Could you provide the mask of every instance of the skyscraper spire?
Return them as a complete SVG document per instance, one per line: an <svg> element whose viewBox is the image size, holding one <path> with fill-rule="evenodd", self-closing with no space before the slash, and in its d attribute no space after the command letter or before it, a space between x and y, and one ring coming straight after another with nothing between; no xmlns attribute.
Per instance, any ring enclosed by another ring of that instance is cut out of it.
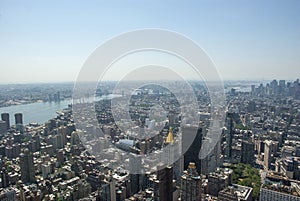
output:
<svg viewBox="0 0 300 201"><path fill-rule="evenodd" d="M174 141L174 138L172 130L172 128L170 128L166 141L166 143L172 143L173 145Z"/></svg>

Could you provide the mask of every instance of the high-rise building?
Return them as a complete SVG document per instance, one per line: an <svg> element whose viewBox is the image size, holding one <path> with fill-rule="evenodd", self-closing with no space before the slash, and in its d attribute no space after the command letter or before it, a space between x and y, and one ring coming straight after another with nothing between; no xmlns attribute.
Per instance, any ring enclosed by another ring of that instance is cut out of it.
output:
<svg viewBox="0 0 300 201"><path fill-rule="evenodd" d="M181 196L180 196L182 201L196 201L201 200L201 178L198 173L196 167L195 163L190 163L186 172L185 170L181 178Z"/></svg>
<svg viewBox="0 0 300 201"><path fill-rule="evenodd" d="M254 143L248 140L244 140L242 141L241 154L241 162L247 164L254 165L255 160L254 153L255 155L254 150Z"/></svg>
<svg viewBox="0 0 300 201"><path fill-rule="evenodd" d="M172 128L170 128L166 140L165 138L164 146L163 161L168 165L173 165L174 161L180 157L180 144L178 140L175 140L173 133Z"/></svg>
<svg viewBox="0 0 300 201"><path fill-rule="evenodd" d="M173 201L173 167L169 166L168 167L158 170L157 175L157 179L154 183L154 200L157 201L163 200L164 201Z"/></svg>
<svg viewBox="0 0 300 201"><path fill-rule="evenodd" d="M232 148L233 132L233 113L227 113L226 122L227 132L225 133L226 137L226 155L227 159L229 159L230 160L232 156Z"/></svg>
<svg viewBox="0 0 300 201"><path fill-rule="evenodd" d="M169 124L170 127L173 127L175 123L176 114L175 111L171 111L168 116Z"/></svg>
<svg viewBox="0 0 300 201"><path fill-rule="evenodd" d="M64 150L62 149L56 151L56 156L58 164L60 167L64 162Z"/></svg>
<svg viewBox="0 0 300 201"><path fill-rule="evenodd" d="M255 95L255 85L251 85L251 94L254 95Z"/></svg>
<svg viewBox="0 0 300 201"><path fill-rule="evenodd" d="M271 164L273 160L274 159L273 154L276 150L276 143L274 141L270 140L265 140L264 145L265 143L264 150L264 165L266 169L270 169L271 165Z"/></svg>
<svg viewBox="0 0 300 201"><path fill-rule="evenodd" d="M220 141L216 143L216 144L212 150L206 157L201 160L201 174L207 175L209 173L214 171L223 164L223 158L221 155L221 146ZM202 144L207 143L209 143L210 139L209 138L205 138L202 140Z"/></svg>
<svg viewBox="0 0 300 201"><path fill-rule="evenodd" d="M4 166L3 168L2 166L2 171L0 172L1 178L1 188L5 188L9 186L9 176L7 171Z"/></svg>
<svg viewBox="0 0 300 201"><path fill-rule="evenodd" d="M202 128L199 128L195 126L184 126L182 129L182 151L184 154L184 169L188 168L190 162L191 162L195 163L198 173L201 173L201 161L199 157L200 149L201 151L202 139Z"/></svg>
<svg viewBox="0 0 300 201"><path fill-rule="evenodd" d="M6 127L8 131L10 127L10 124L9 113L2 113L1 116L2 121L5 121L6 123Z"/></svg>
<svg viewBox="0 0 300 201"><path fill-rule="evenodd" d="M20 159L21 179L23 183L32 183L36 182L35 177L35 171L33 157L32 153L27 149L25 149L20 155L19 157Z"/></svg>
<svg viewBox="0 0 300 201"><path fill-rule="evenodd" d="M16 113L15 116L15 123L16 125L21 124L23 124L23 114L21 113Z"/></svg>
<svg viewBox="0 0 300 201"><path fill-rule="evenodd" d="M0 135L2 135L6 133L7 131L7 126L5 121L0 120Z"/></svg>
<svg viewBox="0 0 300 201"><path fill-rule="evenodd" d="M134 194L141 190L141 186L142 188L143 177L142 172L143 174L142 162L141 157L133 155L132 155L130 159L129 160L129 168L131 173L130 176L130 182L131 194Z"/></svg>

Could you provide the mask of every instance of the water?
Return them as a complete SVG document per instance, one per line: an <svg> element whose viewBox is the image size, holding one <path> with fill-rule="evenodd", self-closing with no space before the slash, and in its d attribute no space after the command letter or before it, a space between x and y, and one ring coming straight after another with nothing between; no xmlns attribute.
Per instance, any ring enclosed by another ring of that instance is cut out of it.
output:
<svg viewBox="0 0 300 201"><path fill-rule="evenodd" d="M48 121L48 120L57 116L56 111L62 110L68 107L68 105L72 103L72 99L70 99L58 102L39 102L28 104L5 107L0 108L0 113L9 113L10 117L10 123L11 125L15 124L14 114L17 113L23 113L23 123L26 125L33 122L38 122L36 123L42 124Z"/></svg>
<svg viewBox="0 0 300 201"><path fill-rule="evenodd" d="M0 110L0 114L3 113L9 113L10 117L10 124L13 125L15 124L14 114L17 113L23 113L23 122L26 126L30 123L35 122L39 124L43 124L48 121L48 120L57 116L56 112L64 109L68 107L68 105L72 103L72 99L68 99L58 102L39 102L28 104L21 105L17 105L6 107L1 107ZM87 98L82 102L89 102L94 100L109 99L120 96L121 95L114 94L110 94L110 95L98 97L94 98L94 97Z"/></svg>
<svg viewBox="0 0 300 201"><path fill-rule="evenodd" d="M231 91L232 88L236 90L238 92L251 92L251 86L235 86L231 87L227 87L225 90L226 93Z"/></svg>

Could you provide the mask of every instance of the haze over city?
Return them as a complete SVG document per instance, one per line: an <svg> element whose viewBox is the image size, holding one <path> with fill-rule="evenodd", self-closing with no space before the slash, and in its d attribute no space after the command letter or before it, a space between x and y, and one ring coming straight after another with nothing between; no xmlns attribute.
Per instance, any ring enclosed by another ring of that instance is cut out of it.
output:
<svg viewBox="0 0 300 201"><path fill-rule="evenodd" d="M40 1L0 0L0 201L300 201L300 11L300 0L239 1L235 0L166 1L151 0L75 1L67 0Z"/></svg>

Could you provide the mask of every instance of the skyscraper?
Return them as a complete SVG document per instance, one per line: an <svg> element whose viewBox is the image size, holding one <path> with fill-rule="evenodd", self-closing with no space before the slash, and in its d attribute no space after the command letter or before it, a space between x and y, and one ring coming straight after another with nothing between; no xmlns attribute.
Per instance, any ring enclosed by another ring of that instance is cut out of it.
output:
<svg viewBox="0 0 300 201"><path fill-rule="evenodd" d="M7 132L7 128L6 123L5 121L0 120L0 135L2 135L6 133Z"/></svg>
<svg viewBox="0 0 300 201"><path fill-rule="evenodd" d="M270 169L271 163L274 158L272 156L275 151L276 147L276 143L271 140L265 140L264 145L265 143L264 150L264 165L266 169Z"/></svg>
<svg viewBox="0 0 300 201"><path fill-rule="evenodd" d="M132 156L129 160L129 168L131 172L130 177L130 182L131 194L134 194L140 191L142 184L142 177L143 179L142 170L143 172L141 157L136 156L132 155Z"/></svg>
<svg viewBox="0 0 300 201"><path fill-rule="evenodd" d="M201 200L201 178L197 172L195 163L190 163L187 171L184 171L184 173L181 178L181 200L184 201L196 201Z"/></svg>
<svg viewBox="0 0 300 201"><path fill-rule="evenodd" d="M6 126L7 130L10 128L10 124L9 113L2 113L1 115L1 119L6 122Z"/></svg>
<svg viewBox="0 0 300 201"><path fill-rule="evenodd" d="M36 181L35 178L35 170L34 166L33 157L32 153L27 149L25 149L20 155L19 157L20 159L21 179L23 183L33 183Z"/></svg>
<svg viewBox="0 0 300 201"><path fill-rule="evenodd" d="M15 121L16 125L21 124L23 124L23 114L21 113L16 113L15 116Z"/></svg>
<svg viewBox="0 0 300 201"><path fill-rule="evenodd" d="M187 169L190 163L191 162L195 163L198 173L202 172L201 171L201 162L199 158L199 154L201 149L202 141L202 128L200 128L193 126L186 126L182 128L182 149L183 153L186 149L186 151L184 154L184 169Z"/></svg>
<svg viewBox="0 0 300 201"><path fill-rule="evenodd" d="M173 167L169 166L168 167L158 170L157 175L157 179L154 184L154 200L157 201L173 201Z"/></svg>
<svg viewBox="0 0 300 201"><path fill-rule="evenodd" d="M21 113L17 113L16 112L15 117L16 130L21 132L22 134L24 130L23 123L23 114Z"/></svg>
<svg viewBox="0 0 300 201"><path fill-rule="evenodd" d="M254 153L255 155L254 150L254 143L249 140L244 140L242 141L241 156L241 162L247 164L254 165L255 160Z"/></svg>
<svg viewBox="0 0 300 201"><path fill-rule="evenodd" d="M164 148L163 161L168 165L172 165L179 156L180 152L179 148L179 143L178 141L174 139L174 137L173 132L171 127L170 129L166 139L164 143L165 147Z"/></svg>
<svg viewBox="0 0 300 201"><path fill-rule="evenodd" d="M174 143L174 138L172 130L172 128L170 128L166 141L166 143L169 143L167 144L172 143L170 144Z"/></svg>
<svg viewBox="0 0 300 201"><path fill-rule="evenodd" d="M101 199L99 200L116 201L116 189L115 185L116 187L115 181L111 179L106 179L108 180L103 180L102 183L103 183L101 187L102 192Z"/></svg>
<svg viewBox="0 0 300 201"><path fill-rule="evenodd" d="M226 122L227 132L225 133L226 137L226 155L227 159L229 159L230 160L232 156L232 146L233 130L233 113L227 113Z"/></svg>

